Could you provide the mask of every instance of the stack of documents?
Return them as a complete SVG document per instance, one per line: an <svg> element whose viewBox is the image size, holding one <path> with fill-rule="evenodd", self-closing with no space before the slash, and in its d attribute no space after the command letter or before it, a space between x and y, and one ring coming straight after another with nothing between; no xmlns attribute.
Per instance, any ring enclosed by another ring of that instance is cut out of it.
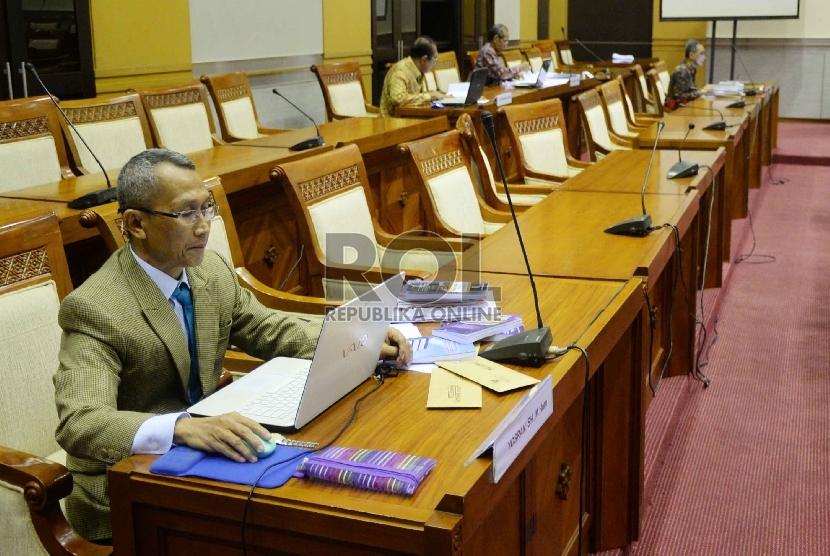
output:
<svg viewBox="0 0 830 556"><path fill-rule="evenodd" d="M634 63L635 59L634 55L625 55L616 53L612 53L612 62L620 64L629 64Z"/></svg>

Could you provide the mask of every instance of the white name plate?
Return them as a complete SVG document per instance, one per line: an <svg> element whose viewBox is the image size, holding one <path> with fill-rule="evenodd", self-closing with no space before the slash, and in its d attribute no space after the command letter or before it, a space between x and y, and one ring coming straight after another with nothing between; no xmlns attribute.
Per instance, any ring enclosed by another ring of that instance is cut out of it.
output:
<svg viewBox="0 0 830 556"><path fill-rule="evenodd" d="M506 105L512 104L512 93L509 92L500 94L495 97L495 103L497 107L500 107Z"/></svg>
<svg viewBox="0 0 830 556"><path fill-rule="evenodd" d="M570 86L575 87L580 85L581 78L580 74L572 74L570 77Z"/></svg>
<svg viewBox="0 0 830 556"><path fill-rule="evenodd" d="M526 446L553 413L553 395L552 378L549 374L545 379L532 388L518 403L464 464L468 465L477 458L489 448L493 448L492 482L497 483Z"/></svg>

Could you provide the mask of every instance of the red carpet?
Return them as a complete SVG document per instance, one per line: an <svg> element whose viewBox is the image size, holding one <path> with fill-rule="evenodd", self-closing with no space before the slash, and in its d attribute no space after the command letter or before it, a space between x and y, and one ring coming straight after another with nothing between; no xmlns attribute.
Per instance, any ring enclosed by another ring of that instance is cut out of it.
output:
<svg viewBox="0 0 830 556"><path fill-rule="evenodd" d="M791 180L785 185L764 184L765 190L753 200L753 220L757 242L755 253L776 256L777 262L759 265L757 257L731 267L730 285L721 298L718 342L712 348L710 364L703 370L713 381L708 390L684 376L664 381L647 417L645 509L641 540L625 550L606 552L602 556L758 555L813 556L830 554L830 278L830 167L776 165L774 175ZM734 252L747 253L752 245L749 236Z"/></svg>
<svg viewBox="0 0 830 556"><path fill-rule="evenodd" d="M778 144L774 158L775 162L782 164L817 165L830 166L830 125L823 123L788 123L779 125Z"/></svg>

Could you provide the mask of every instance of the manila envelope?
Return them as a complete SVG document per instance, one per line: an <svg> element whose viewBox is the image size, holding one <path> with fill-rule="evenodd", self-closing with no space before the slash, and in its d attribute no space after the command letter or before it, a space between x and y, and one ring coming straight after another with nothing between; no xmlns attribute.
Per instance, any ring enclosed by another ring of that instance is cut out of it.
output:
<svg viewBox="0 0 830 556"><path fill-rule="evenodd" d="M482 388L477 384L440 368L434 368L431 374L427 404L427 408L482 408Z"/></svg>
<svg viewBox="0 0 830 556"><path fill-rule="evenodd" d="M502 393L536 384L540 381L534 378L515 371L499 364L477 356L475 359L457 362L443 361L435 363L439 366L451 372L473 381L489 389Z"/></svg>

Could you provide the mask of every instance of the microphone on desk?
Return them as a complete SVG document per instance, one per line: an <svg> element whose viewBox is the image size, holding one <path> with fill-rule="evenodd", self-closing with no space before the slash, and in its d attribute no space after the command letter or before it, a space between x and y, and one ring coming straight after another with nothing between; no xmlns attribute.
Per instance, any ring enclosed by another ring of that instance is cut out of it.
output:
<svg viewBox="0 0 830 556"><path fill-rule="evenodd" d="M652 230L652 221L651 216L647 214L644 201L646 188L648 181L660 135L665 125L661 119L658 123L658 128L645 178L643 184L641 192L641 197L642 215L618 223L606 229L604 232L615 235L622 235L640 237L646 237Z"/></svg>
<svg viewBox="0 0 830 556"><path fill-rule="evenodd" d="M310 116L282 94L275 88L271 91L287 102L298 111L311 121L315 128L317 135L316 137L301 141L289 147L289 150L294 151L301 151L325 145L324 139L320 134L319 129L315 121Z"/></svg>
<svg viewBox="0 0 830 556"><path fill-rule="evenodd" d="M525 366L539 367L545 362L552 339L550 328L543 325L536 286L522 237L496 141L493 116L489 111L483 110L480 117L481 122L495 152L497 164L510 208L512 217L525 263L533 294L537 319L537 329L523 332L495 342L487 348L479 352L480 357L493 361L503 361Z"/></svg>
<svg viewBox="0 0 830 556"><path fill-rule="evenodd" d="M669 170L667 174L667 179L679 179L692 176L697 174L700 166L694 162L682 160L681 150L688 136L695 127L695 123L689 123L688 130L682 141L678 149L678 163L675 163Z"/></svg>
<svg viewBox="0 0 830 556"><path fill-rule="evenodd" d="M563 25L560 29L562 33L563 37L564 40L568 40L568 38L565 32L565 29Z"/></svg>
<svg viewBox="0 0 830 556"><path fill-rule="evenodd" d="M728 126L724 119L723 113L718 110L714 108L703 106L696 106L692 107L686 106L694 109L700 109L709 111L717 113L720 116L721 120L720 122L715 122L708 125L703 128L705 130L724 131Z"/></svg>
<svg viewBox="0 0 830 556"><path fill-rule="evenodd" d="M743 69L747 74L749 81L754 85L752 78L741 57L738 53L737 44L732 45L733 52L738 59ZM759 91L753 87L743 90L744 95L749 96L755 96ZM741 106L737 106L729 105L730 109L731 108L745 107L745 102L740 101L732 104L741 104Z"/></svg>
<svg viewBox="0 0 830 556"><path fill-rule="evenodd" d="M108 188L91 192L69 202L67 206L73 209L83 209L101 205L108 203L113 202L117 199L117 189L112 187L109 177L104 167L98 158L77 130L72 122L49 91L39 76L33 64L25 61L24 66L36 79L60 113L80 140L90 153L100 168L104 175Z"/></svg>

